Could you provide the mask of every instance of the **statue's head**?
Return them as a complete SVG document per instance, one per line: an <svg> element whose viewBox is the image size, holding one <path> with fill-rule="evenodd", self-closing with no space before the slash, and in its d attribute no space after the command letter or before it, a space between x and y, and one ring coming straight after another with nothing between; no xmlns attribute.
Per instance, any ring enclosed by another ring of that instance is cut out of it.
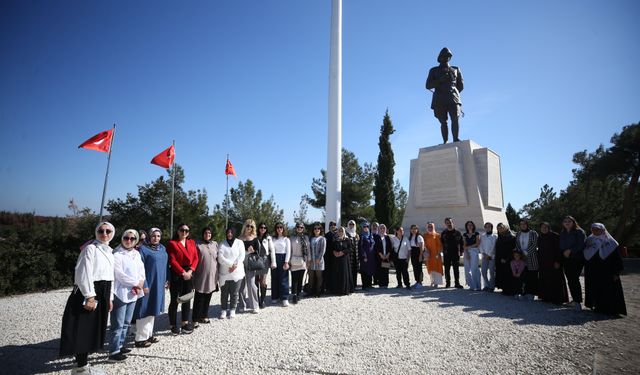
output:
<svg viewBox="0 0 640 375"><path fill-rule="evenodd" d="M450 60L452 56L452 52L446 47L444 47L440 52L438 56L437 61L440 63L446 62Z"/></svg>

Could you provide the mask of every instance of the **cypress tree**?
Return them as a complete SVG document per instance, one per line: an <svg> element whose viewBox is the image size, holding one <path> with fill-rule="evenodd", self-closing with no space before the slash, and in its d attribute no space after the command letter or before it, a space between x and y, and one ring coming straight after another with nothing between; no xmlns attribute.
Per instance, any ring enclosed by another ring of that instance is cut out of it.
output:
<svg viewBox="0 0 640 375"><path fill-rule="evenodd" d="M377 170L375 174L374 187L374 192L375 202L374 207L376 218L380 223L384 223L388 226L394 224L395 204L394 181L394 170L395 164L393 151L389 140L390 135L394 133L394 129L387 109L384 116L380 130L379 143L379 153L377 161Z"/></svg>

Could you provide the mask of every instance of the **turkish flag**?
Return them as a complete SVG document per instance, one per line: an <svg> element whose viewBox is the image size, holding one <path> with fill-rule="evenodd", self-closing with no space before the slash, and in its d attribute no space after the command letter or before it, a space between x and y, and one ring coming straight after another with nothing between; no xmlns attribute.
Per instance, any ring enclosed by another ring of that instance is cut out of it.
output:
<svg viewBox="0 0 640 375"><path fill-rule="evenodd" d="M113 129L111 129L97 134L78 146L78 148L82 148L94 150L101 152L109 153L112 141L113 133Z"/></svg>
<svg viewBox="0 0 640 375"><path fill-rule="evenodd" d="M237 177L235 170L229 159L227 159L225 171L226 176L227 175L232 175L235 177Z"/></svg>
<svg viewBox="0 0 640 375"><path fill-rule="evenodd" d="M157 155L151 160L151 164L154 164L164 168L170 168L174 161L175 153L174 146L172 145Z"/></svg>

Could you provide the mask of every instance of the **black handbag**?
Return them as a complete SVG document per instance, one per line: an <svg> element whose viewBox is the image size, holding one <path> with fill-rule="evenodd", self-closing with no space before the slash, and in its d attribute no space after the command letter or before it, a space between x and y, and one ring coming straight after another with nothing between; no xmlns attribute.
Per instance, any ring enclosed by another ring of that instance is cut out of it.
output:
<svg viewBox="0 0 640 375"><path fill-rule="evenodd" d="M263 271L267 269L268 267L266 255L265 257L261 257L259 254L254 252L248 255L247 264L248 269L251 271Z"/></svg>

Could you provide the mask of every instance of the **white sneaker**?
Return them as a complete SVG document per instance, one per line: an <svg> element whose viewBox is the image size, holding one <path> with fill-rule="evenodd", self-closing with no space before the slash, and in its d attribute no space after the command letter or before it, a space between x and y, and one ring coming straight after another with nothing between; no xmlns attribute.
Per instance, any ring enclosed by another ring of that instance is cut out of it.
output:
<svg viewBox="0 0 640 375"><path fill-rule="evenodd" d="M583 304L579 303L576 302L574 306L574 309L577 311L582 311L582 305Z"/></svg>
<svg viewBox="0 0 640 375"><path fill-rule="evenodd" d="M231 319L235 318L236 312L233 308L231 311L230 309L229 318L230 319Z"/></svg>
<svg viewBox="0 0 640 375"><path fill-rule="evenodd" d="M289 301L285 299L286 300L282 300L282 303L283 307L288 307L289 305Z"/></svg>
<svg viewBox="0 0 640 375"><path fill-rule="evenodd" d="M251 310L251 313L254 314L259 314L260 312L259 308L255 308Z"/></svg>
<svg viewBox="0 0 640 375"><path fill-rule="evenodd" d="M226 310L222 310L220 314L219 320L220 319L226 319L227 315L227 311Z"/></svg>

